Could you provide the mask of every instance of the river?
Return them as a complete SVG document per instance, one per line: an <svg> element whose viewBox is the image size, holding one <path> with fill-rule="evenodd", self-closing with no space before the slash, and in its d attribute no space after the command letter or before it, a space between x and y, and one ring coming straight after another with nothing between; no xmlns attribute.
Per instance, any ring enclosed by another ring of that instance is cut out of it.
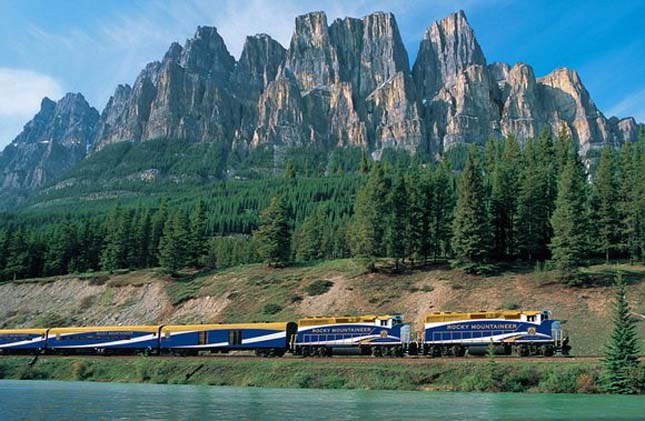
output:
<svg viewBox="0 0 645 421"><path fill-rule="evenodd" d="M401 419L505 419L642 419L645 415L645 397L597 395L460 393L334 390L280 389L106 383L42 381L0 381L0 419L56 419L60 420L99 419L188 419L239 420L331 419L335 420L376 419L396 420Z"/></svg>

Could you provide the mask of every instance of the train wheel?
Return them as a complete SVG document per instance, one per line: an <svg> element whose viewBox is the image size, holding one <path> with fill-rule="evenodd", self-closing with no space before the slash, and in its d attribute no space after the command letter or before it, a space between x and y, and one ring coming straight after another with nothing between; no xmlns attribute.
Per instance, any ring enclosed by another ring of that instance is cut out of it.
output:
<svg viewBox="0 0 645 421"><path fill-rule="evenodd" d="M528 357L530 354L530 350L528 346L526 345L521 345L518 350L518 353L520 357Z"/></svg>
<svg viewBox="0 0 645 421"><path fill-rule="evenodd" d="M551 357L554 355L555 351L554 347L551 345L546 345L543 349L543 353L545 357Z"/></svg>
<svg viewBox="0 0 645 421"><path fill-rule="evenodd" d="M383 351L381 347L379 346L377 346L372 348L372 355L375 357L379 358L383 356Z"/></svg>
<svg viewBox="0 0 645 421"><path fill-rule="evenodd" d="M466 348L462 346L456 346L454 349L454 355L457 357L464 357L466 352Z"/></svg>

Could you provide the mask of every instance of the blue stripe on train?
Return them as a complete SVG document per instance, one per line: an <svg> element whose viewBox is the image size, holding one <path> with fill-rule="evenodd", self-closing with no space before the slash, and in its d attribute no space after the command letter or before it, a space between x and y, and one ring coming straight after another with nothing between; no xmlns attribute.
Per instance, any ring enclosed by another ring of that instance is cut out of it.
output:
<svg viewBox="0 0 645 421"><path fill-rule="evenodd" d="M40 334L0 334L0 349L9 350L16 350L20 349L24 350L31 349L41 349L45 347L47 339Z"/></svg>
<svg viewBox="0 0 645 421"><path fill-rule="evenodd" d="M235 350L270 348L287 348L286 330L242 328L240 329L219 329L200 331L172 332L169 338L163 331L160 343L160 349L187 348L202 348L206 349L211 348L219 348ZM231 331L238 331L241 333L240 344L229 344L229 336Z"/></svg>
<svg viewBox="0 0 645 421"><path fill-rule="evenodd" d="M67 334L53 335L49 335L47 344L49 349L90 349L94 348L117 349L145 349L149 348L156 349L158 345L158 337L154 334L150 332L138 331L130 331L126 332L120 331L98 331L96 332L83 332Z"/></svg>
<svg viewBox="0 0 645 421"><path fill-rule="evenodd" d="M384 326L367 325L357 324L333 324L335 325L314 326L310 326L299 328L296 344L301 346L312 345L326 345L338 347L354 347L361 343L382 344L401 344L401 329L403 325L397 325L391 328Z"/></svg>
<svg viewBox="0 0 645 421"><path fill-rule="evenodd" d="M472 344L485 344L489 343L491 338L496 342L505 341L512 342L527 341L538 342L553 341L552 332L552 328L553 320L547 320L539 324L507 320L467 320L469 321L449 322L431 327L425 329L425 343L458 343L462 342Z"/></svg>

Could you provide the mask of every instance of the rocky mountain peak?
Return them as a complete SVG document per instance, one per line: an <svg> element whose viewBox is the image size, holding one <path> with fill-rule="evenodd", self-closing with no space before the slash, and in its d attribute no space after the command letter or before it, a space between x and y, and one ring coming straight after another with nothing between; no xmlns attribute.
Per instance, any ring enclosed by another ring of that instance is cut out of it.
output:
<svg viewBox="0 0 645 421"><path fill-rule="evenodd" d="M41 102L41 110L24 126L23 130L1 154L0 188L9 189L40 187L48 181L83 158L91 145L92 137L99 115L97 110L90 106L81 93L69 93L57 102L45 97Z"/></svg>
<svg viewBox="0 0 645 421"><path fill-rule="evenodd" d="M331 45L327 23L327 18L325 12L314 12L296 17L294 33L291 40L286 62L287 66L297 78L299 86L302 91L307 91L316 87L332 84L336 81L338 73L338 62L335 48Z"/></svg>
<svg viewBox="0 0 645 421"><path fill-rule="evenodd" d="M192 39L187 40L182 53L179 64L188 71L205 75L210 75L222 79L227 77L232 70L235 64L235 60L228 50L223 40L215 27L204 26L200 26Z"/></svg>
<svg viewBox="0 0 645 421"><path fill-rule="evenodd" d="M458 75L470 65L486 65L486 61L480 46L475 37L473 30L470 26L463 11L459 11L448 16L440 21L433 23L424 34L413 70L415 82L423 98L432 98L442 86L454 84Z"/></svg>

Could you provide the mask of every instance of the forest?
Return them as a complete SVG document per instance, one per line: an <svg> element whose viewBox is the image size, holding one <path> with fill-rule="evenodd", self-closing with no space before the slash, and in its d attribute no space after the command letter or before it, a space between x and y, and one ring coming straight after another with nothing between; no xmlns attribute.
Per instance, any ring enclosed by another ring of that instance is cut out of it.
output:
<svg viewBox="0 0 645 421"><path fill-rule="evenodd" d="M571 138L563 133L554 137L547 132L521 143L512 136L477 146L455 148L440 159L387 152L377 161L358 149L351 149L322 161L311 161L312 154L302 153L287 157L283 170L272 175L231 179L222 178L203 186L192 185L184 191L165 191L134 200L112 200L98 208L81 201L53 212L28 210L6 212L0 220L0 279L5 280L88 272L159 267L172 275L185 268L213 268L256 262L279 266L303 262L352 257L365 262L367 270L379 270L379 262L390 261L393 270L412 268L441 260L473 273L493 273L502 265L519 263L559 270L561 281L574 286L585 282L576 269L593 260L642 262L645 258L645 139L616 148L604 147L582 160ZM247 160L245 170L248 174L254 162Z"/></svg>

